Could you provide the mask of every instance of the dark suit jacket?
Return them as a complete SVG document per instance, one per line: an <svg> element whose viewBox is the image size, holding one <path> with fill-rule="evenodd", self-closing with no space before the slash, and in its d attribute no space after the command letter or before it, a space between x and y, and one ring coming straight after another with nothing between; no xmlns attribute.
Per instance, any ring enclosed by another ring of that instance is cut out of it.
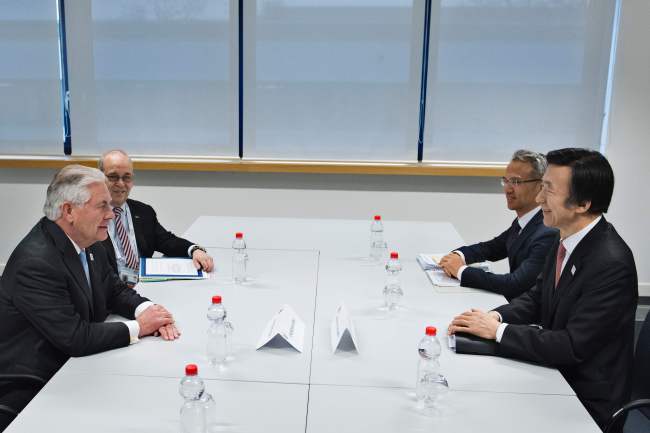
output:
<svg viewBox="0 0 650 433"><path fill-rule="evenodd" d="M178 237L171 232L165 229L158 221L156 213L152 207L139 201L128 199L127 203L131 212L138 251L140 257L152 257L154 252L157 251L167 256L174 257L187 257L189 247L193 244L189 241ZM116 254L110 237L102 242L108 253L109 259L114 270L117 272Z"/></svg>
<svg viewBox="0 0 650 433"><path fill-rule="evenodd" d="M554 288L556 255L558 242L554 244L535 286L526 293L507 304L496 309L502 316L504 323L508 323L498 347L500 355L536 362L558 368L592 416L602 428L615 409L619 408L629 397L629 374L632 370L635 313L638 295L637 275L632 253L613 227L603 218L581 241L570 256L559 280L558 287ZM532 323L540 324L542 328L527 326Z"/></svg>
<svg viewBox="0 0 650 433"><path fill-rule="evenodd" d="M467 264L485 261L497 261L508 257L510 273L506 274L495 274L471 267L466 268L461 275L461 285L467 287L478 288L501 294L509 301L530 289L535 283L536 278L540 272L553 241L558 237L557 230L544 226L541 209L526 225L520 234L518 226L510 228L492 240L458 248L463 253Z"/></svg>
<svg viewBox="0 0 650 433"><path fill-rule="evenodd" d="M43 217L11 254L0 281L0 374L33 374L48 381L70 356L83 356L129 345L130 338L127 326L122 323L103 323L110 311L132 319L137 306L146 300L121 282L110 267L104 247L98 243L86 249L92 288L89 288L81 262L73 245L62 230L54 223ZM4 402L17 409L8 392L0 393L0 403ZM4 381L5 388L11 388L11 382ZM35 389L31 396L19 406L24 406L34 394Z"/></svg>

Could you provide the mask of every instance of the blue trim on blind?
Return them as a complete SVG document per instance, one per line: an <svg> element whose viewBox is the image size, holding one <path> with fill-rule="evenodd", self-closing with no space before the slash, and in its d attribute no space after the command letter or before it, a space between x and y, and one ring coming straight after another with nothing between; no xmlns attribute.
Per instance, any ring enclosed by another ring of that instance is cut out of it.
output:
<svg viewBox="0 0 650 433"><path fill-rule="evenodd" d="M423 161L423 141L425 125L426 100L427 90L428 61L429 57L429 40L431 20L431 0L426 0L425 3L424 27L422 59L421 82L419 116L418 149L418 162Z"/></svg>
<svg viewBox="0 0 650 433"><path fill-rule="evenodd" d="M58 8L59 52L60 64L62 104L63 124L63 142L65 155L71 155L72 151L71 142L70 114L69 97L68 68L67 61L67 49L65 25L65 0L58 0Z"/></svg>
<svg viewBox="0 0 650 433"><path fill-rule="evenodd" d="M239 129L238 133L239 151L239 159L243 158L243 131L244 129L243 120L244 88L243 90L244 82L244 61L243 56L244 48L243 50L244 37L243 33L244 11L244 0L239 0L238 3L238 77L238 123Z"/></svg>

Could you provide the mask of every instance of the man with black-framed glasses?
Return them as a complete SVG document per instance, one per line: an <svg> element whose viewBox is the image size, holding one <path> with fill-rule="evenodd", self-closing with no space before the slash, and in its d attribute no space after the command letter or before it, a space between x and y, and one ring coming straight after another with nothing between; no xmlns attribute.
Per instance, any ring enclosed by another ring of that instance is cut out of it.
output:
<svg viewBox="0 0 650 433"><path fill-rule="evenodd" d="M98 168L105 174L108 188L111 195L111 203L115 217L110 223L108 230L109 236L103 243L108 252L109 259L115 271L119 274L120 278L132 284L136 283L138 279L139 261L140 257L151 257L155 251L171 257L188 257L193 259L195 266L209 272L213 270L213 260L203 248L185 239L178 237L163 227L159 222L155 211L150 205L128 198L134 183L134 174L133 165L129 156L123 150L112 150L105 153L100 157Z"/></svg>
<svg viewBox="0 0 650 433"><path fill-rule="evenodd" d="M519 150L514 153L501 182L506 199L508 209L515 211L517 216L510 227L492 240L458 248L441 259L440 263L447 274L460 280L462 286L482 289L501 294L509 301L523 293L533 286L536 278L541 270L547 253L557 234L556 230L544 226L542 213L535 199L541 187L541 179L546 168L546 158L539 153L526 150ZM496 274L472 267L468 264L485 261L497 261L508 257L510 272L505 274Z"/></svg>

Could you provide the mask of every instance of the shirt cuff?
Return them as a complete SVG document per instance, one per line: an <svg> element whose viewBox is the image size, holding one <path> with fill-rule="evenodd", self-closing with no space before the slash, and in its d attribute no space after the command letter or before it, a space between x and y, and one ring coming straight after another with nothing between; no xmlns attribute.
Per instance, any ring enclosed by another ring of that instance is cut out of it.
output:
<svg viewBox="0 0 650 433"><path fill-rule="evenodd" d="M143 302L135 308L134 317L136 318L140 316L140 314L149 307L153 305L154 305L154 303L150 301L147 301Z"/></svg>
<svg viewBox="0 0 650 433"><path fill-rule="evenodd" d="M462 251L458 250L455 250L451 252L454 253L460 256L463 260L463 262L466 262L464 254L463 255Z"/></svg>
<svg viewBox="0 0 650 433"><path fill-rule="evenodd" d="M129 321L122 322L128 327L130 339L130 345L133 344L137 343L139 340L138 335L139 337L140 327L137 321L135 320L129 320Z"/></svg>
<svg viewBox="0 0 650 433"><path fill-rule="evenodd" d="M508 324L504 323L501 323L498 327L496 333L496 342L499 343L500 343L503 336L504 331Z"/></svg>
<svg viewBox="0 0 650 433"><path fill-rule="evenodd" d="M192 250L192 248L199 246L195 244L193 244L188 248L187 252L187 256L190 258L192 258L191 252Z"/></svg>
<svg viewBox="0 0 650 433"><path fill-rule="evenodd" d="M461 281L463 271L467 268L467 265L462 265L457 272L456 278L460 281Z"/></svg>

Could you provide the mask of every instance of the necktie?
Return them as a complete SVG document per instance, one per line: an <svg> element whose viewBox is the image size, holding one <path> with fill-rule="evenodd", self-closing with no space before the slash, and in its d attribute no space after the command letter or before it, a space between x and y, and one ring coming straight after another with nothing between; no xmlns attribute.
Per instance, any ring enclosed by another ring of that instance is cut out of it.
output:
<svg viewBox="0 0 650 433"><path fill-rule="evenodd" d="M515 219L512 225L515 235L519 235L521 231L521 227L518 221L518 219Z"/></svg>
<svg viewBox="0 0 650 433"><path fill-rule="evenodd" d="M127 266L134 270L138 270L139 266L139 262L137 257L133 250L129 241L128 235L122 220L123 214L123 209L119 207L114 207L113 211L115 215L115 223L117 236L122 247L122 251L126 261Z"/></svg>
<svg viewBox="0 0 650 433"><path fill-rule="evenodd" d="M89 267L85 250L81 250L79 253L79 257L83 268L85 273L86 279L88 283L88 287L90 288L91 286L89 272Z"/></svg>
<svg viewBox="0 0 650 433"><path fill-rule="evenodd" d="M557 287L561 274L562 264L566 255L566 250L561 241L560 243L557 252L556 260L555 277L555 287Z"/></svg>

